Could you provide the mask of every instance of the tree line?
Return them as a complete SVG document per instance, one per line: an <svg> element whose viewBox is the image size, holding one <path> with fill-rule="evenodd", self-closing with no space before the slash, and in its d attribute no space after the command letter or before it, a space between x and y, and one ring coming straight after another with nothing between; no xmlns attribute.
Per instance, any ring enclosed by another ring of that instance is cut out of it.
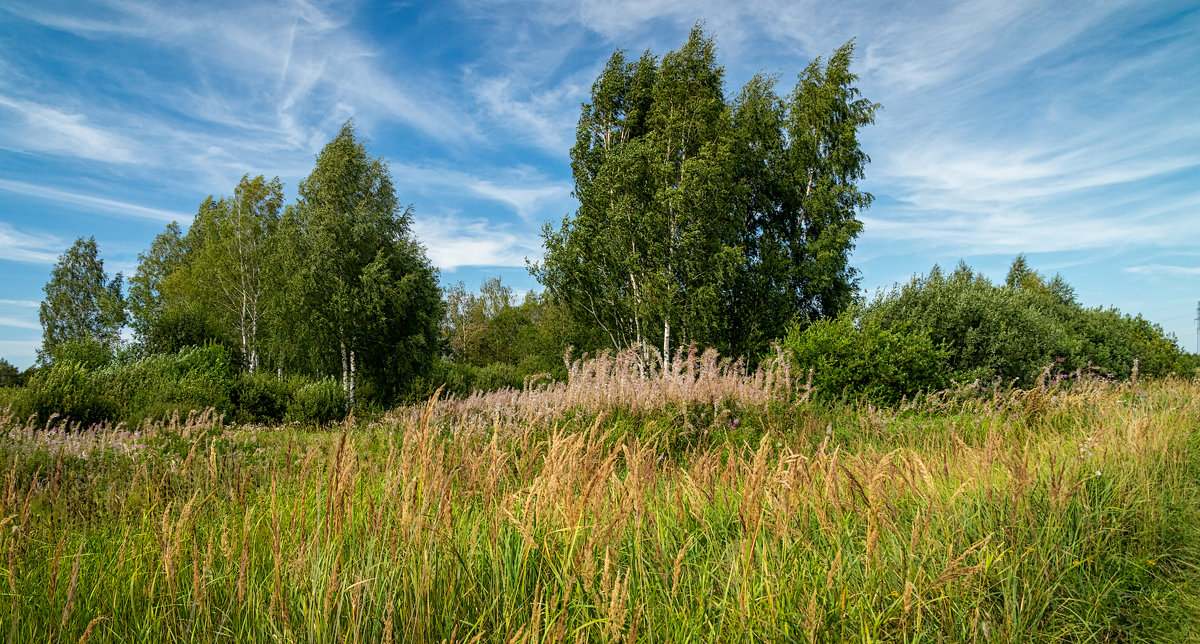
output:
<svg viewBox="0 0 1200 644"><path fill-rule="evenodd" d="M937 270L869 303L862 301L850 255L872 196L858 187L869 162L858 137L881 107L862 97L852 71L853 41L803 68L790 90L780 93L778 76L759 74L729 96L713 39L697 25L682 47L661 57L613 52L581 109L571 160L577 211L543 229L546 255L528 268L545 288L522 297L494 278L472 293L460 283L439 289L437 272L411 231L413 209L399 205L386 159L371 156L349 121L317 156L313 172L299 183L297 202L285 205L281 180L245 175L229 195L204 198L187 230L174 221L155 237L132 277L106 275L95 238L78 239L54 267L39 314L44 333L37 374L23 374L0 362L0 385L28 385L0 400L23 411L73 413L76 417L148 417L179 406L217 406L248 420L329 420L362 405L384 406L421 398L439 387L461 394L565 376L564 353L633 348L647 367L688 346L710 347L753 363L780 341L791 350L798 368L814 367L824 395L865 395L888 401L969 378L1031 382L1044 364L1127 376L1137 356L1152 373L1190 373L1184 354L1159 328L1141 319L1080 306L1061 277L1045 279L1018 257L1005 285L994 285L964 266L948 276Z"/></svg>

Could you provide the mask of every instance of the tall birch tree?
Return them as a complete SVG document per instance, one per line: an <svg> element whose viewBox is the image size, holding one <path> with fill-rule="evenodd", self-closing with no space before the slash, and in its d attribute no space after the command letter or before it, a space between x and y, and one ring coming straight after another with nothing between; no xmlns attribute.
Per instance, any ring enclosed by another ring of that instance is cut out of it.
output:
<svg viewBox="0 0 1200 644"><path fill-rule="evenodd" d="M430 366L438 348L438 327L443 312L435 273L424 252L410 234L412 208L400 208L386 161L368 156L364 142L358 139L349 121L317 157L315 170L299 184L299 202L285 214L286 266L302 317L295 322L309 327L304 333L322 344L315 356L319 372L330 361L339 367L349 406L355 405L360 371L369 374L376 389L390 395L399 392L405 384Z"/></svg>
<svg viewBox="0 0 1200 644"><path fill-rule="evenodd" d="M268 182L262 175L252 178L244 175L231 198L214 199L211 195L203 202L189 232L193 240L189 266L193 282L207 286L242 353L243 362L249 372L254 373L260 365L269 288L272 284L272 247L281 218L283 187L278 177Z"/></svg>
<svg viewBox="0 0 1200 644"><path fill-rule="evenodd" d="M571 159L579 208L558 225L544 227L545 259L530 269L557 301L564 303L578 320L601 328L615 347L639 347L645 360L652 345L668 360L672 347L694 342L742 356L760 354L794 317L813 318L835 314L852 301L858 283L848 255L862 226L856 215L870 204L871 196L857 188L869 159L859 146L858 131L873 120L877 105L861 98L849 69L854 43L839 48L827 63L818 58L800 74L795 89L784 99L775 91L775 77L756 75L731 102L724 95L724 70L717 64L714 41L697 25L682 48L656 60L649 52L633 63L619 50L610 58L582 109Z"/></svg>

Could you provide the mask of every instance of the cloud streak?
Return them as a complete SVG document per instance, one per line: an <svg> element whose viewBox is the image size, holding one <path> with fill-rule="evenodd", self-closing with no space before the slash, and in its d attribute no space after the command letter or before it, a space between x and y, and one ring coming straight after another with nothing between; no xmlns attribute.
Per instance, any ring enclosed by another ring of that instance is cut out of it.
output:
<svg viewBox="0 0 1200 644"><path fill-rule="evenodd" d="M0 260L37 264L51 264L57 261L59 254L64 247L62 240L55 236L39 233L26 233L16 229L8 223L0 222Z"/></svg>
<svg viewBox="0 0 1200 644"><path fill-rule="evenodd" d="M4 179L0 179L0 190L33 197L43 200L65 204L87 210L96 210L120 217L130 217L163 222L177 221L187 223L193 215L180 212L150 207L51 187Z"/></svg>

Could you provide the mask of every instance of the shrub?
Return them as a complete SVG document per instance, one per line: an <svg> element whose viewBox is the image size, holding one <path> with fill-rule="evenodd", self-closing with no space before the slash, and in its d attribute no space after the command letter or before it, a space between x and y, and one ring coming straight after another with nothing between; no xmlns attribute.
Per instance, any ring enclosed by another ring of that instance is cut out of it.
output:
<svg viewBox="0 0 1200 644"><path fill-rule="evenodd" d="M500 362L496 362L477 369L474 380L474 389L486 392L494 391L508 387L520 389L523 383L524 375L516 366Z"/></svg>
<svg viewBox="0 0 1200 644"><path fill-rule="evenodd" d="M286 419L291 421L320 424L339 420L345 416L346 397L341 385L334 379L330 378L309 383L299 387L295 391L287 408Z"/></svg>
<svg viewBox="0 0 1200 644"><path fill-rule="evenodd" d="M853 310L831 319L818 320L805 327L793 323L782 343L790 351L795 365L802 370L813 369L813 380L817 396L826 399L842 396L865 396L875 401L891 403L923 390L928 391L939 389L947 385L947 362L950 353L946 348L934 344L927 332L902 324L885 329L874 319L856 320Z"/></svg>
<svg viewBox="0 0 1200 644"><path fill-rule="evenodd" d="M72 362L79 364L86 370L91 371L102 368L113 362L115 355L113 350L110 346L90 338L84 338L65 341L58 345L49 356L51 363Z"/></svg>
<svg viewBox="0 0 1200 644"><path fill-rule="evenodd" d="M113 366L100 372L98 376L115 399L121 417L133 423L149 418L156 419L172 415L176 410L182 413L211 407L222 413L233 412L232 394L237 381L226 349L219 345L211 344L203 347L186 347L174 354L155 355L120 366Z"/></svg>
<svg viewBox="0 0 1200 644"><path fill-rule="evenodd" d="M1116 309L1097 309L1080 309L1073 317L1074 329L1080 339L1080 358L1089 361L1102 370L1122 379L1130 377L1134 362L1138 360L1139 374L1147 376L1160 376L1185 370L1177 368L1183 355L1175 343L1167 337L1159 326L1151 323L1140 316L1134 317L1122 314ZM1193 375L1185 372L1178 375Z"/></svg>
<svg viewBox="0 0 1200 644"><path fill-rule="evenodd" d="M24 380L20 371L17 367L8 362L6 359L0 358L0 388L17 387L24 384Z"/></svg>
<svg viewBox="0 0 1200 644"><path fill-rule="evenodd" d="M29 411L37 414L43 421L56 414L87 424L101 422L114 416L116 411L114 401L108 394L102 382L81 364L73 361L61 361L49 368L40 370L31 380L27 389Z"/></svg>
<svg viewBox="0 0 1200 644"><path fill-rule="evenodd" d="M278 422L284 418L292 397L294 386L288 381L282 380L271 374L242 374L237 383L233 397L238 422Z"/></svg>
<svg viewBox="0 0 1200 644"><path fill-rule="evenodd" d="M1028 386L1033 383L1046 365L1056 363L1057 358L1075 358L1068 331L1064 327L1061 304L1039 292L1010 286L995 286L963 265L947 277L936 266L927 277L914 279L907 284L872 302L862 315L884 328L905 327L925 330L934 344L944 346L949 350L948 363L954 377L961 380L1001 378ZM1062 366L1069 369L1078 366L1073 361Z"/></svg>

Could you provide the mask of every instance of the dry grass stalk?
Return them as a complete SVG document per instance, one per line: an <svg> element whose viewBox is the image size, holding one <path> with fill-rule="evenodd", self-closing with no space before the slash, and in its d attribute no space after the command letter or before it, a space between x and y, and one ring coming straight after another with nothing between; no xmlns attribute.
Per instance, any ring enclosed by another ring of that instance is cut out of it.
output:
<svg viewBox="0 0 1200 644"><path fill-rule="evenodd" d="M85 543L81 541L76 555L71 577L68 587L66 601L64 604L59 629L60 634L65 630L67 622L74 608L77 585L79 573L82 561L82 554Z"/></svg>

